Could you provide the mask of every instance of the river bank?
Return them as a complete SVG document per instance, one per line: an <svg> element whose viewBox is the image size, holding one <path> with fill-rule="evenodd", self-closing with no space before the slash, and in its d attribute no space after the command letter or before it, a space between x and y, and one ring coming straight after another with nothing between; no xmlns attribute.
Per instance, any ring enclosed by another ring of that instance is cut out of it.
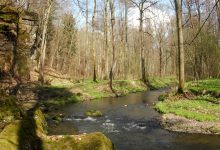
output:
<svg viewBox="0 0 220 150"><path fill-rule="evenodd" d="M189 133L212 134L220 134L220 96L219 98L220 90L220 80L214 79L208 80L203 80L195 82L189 82L186 87L187 91L186 93L181 95L177 94L171 92L159 97L160 102L157 103L155 107L159 112L163 114L161 118L161 125L166 129L172 131Z"/></svg>
<svg viewBox="0 0 220 150"><path fill-rule="evenodd" d="M101 98L116 97L116 94L112 92L112 91L109 87L109 81L107 80L101 80L97 82L93 82L92 80L77 81L73 81L67 80L48 77L48 80L51 80L51 84L48 86L41 86L37 87L36 92L39 96L40 97L40 101L45 107L50 109L56 107L54 108L70 103L75 103L83 101L92 100L100 100ZM113 87L118 96L126 96L127 94L147 91L149 88L140 80L114 80L113 83ZM161 78L157 77L151 77L150 79L149 77L150 86L151 88L156 89L162 88L176 83L176 79L172 77Z"/></svg>
<svg viewBox="0 0 220 150"><path fill-rule="evenodd" d="M18 149L21 145L29 147L32 147L33 141L39 141L39 145L41 145L42 149L50 149L53 147L72 149L74 147L79 147L75 149L83 149L87 148L94 149L114 149L114 147L110 140L104 135L101 133L95 133L78 135L64 136L47 136L47 127L44 116L42 112L53 111L66 104L74 103L82 101L85 101L107 97L116 97L108 88L108 81L100 81L97 83L90 81L85 81L83 82L79 81L64 83L68 81L63 80L58 82L57 80L51 83L51 85L47 86L41 86L35 83L27 83L26 85L22 85L18 92L18 95L14 96L7 96L7 94L1 94L1 101L4 100L1 104L2 111L0 115L1 132L0 135L0 142L2 146L3 144L5 149ZM120 96L124 96L131 93L146 91L147 89L146 85L139 80L119 80L112 83L117 92ZM20 141L20 137L24 137L24 140ZM163 84L165 85L168 84L167 82ZM31 112L31 116L29 112Z"/></svg>

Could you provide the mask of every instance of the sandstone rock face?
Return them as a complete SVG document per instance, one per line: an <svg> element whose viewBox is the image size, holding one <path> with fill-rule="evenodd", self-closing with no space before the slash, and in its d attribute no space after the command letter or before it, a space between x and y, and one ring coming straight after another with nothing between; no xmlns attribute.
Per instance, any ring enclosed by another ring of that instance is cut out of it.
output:
<svg viewBox="0 0 220 150"><path fill-rule="evenodd" d="M36 39L37 23L37 15L33 13L23 11L14 7L4 7L0 9L0 80L1 86L0 84L0 89L5 88L9 88L3 83L7 83L9 86L13 81L12 77L18 77L22 79L28 79L30 72L30 56Z"/></svg>

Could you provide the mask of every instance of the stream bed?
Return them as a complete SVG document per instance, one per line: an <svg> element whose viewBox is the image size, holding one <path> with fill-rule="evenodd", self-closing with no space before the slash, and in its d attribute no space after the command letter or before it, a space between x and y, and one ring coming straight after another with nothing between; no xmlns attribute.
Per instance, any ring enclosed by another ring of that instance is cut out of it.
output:
<svg viewBox="0 0 220 150"><path fill-rule="evenodd" d="M48 122L49 127L48 131L50 135L62 135L87 133L96 132L101 132L111 139L115 146L117 150L220 150L220 136L214 135L206 135L192 134L176 133L167 131L161 128L158 119L160 116L160 114L154 110L153 106L157 101L159 95L167 91L168 89L164 90L159 90L144 92L143 93L129 94L128 96L116 98L107 98L100 100L88 101L70 105L64 106L60 108L54 112L50 115L59 114L65 114L63 120L60 124L56 125L53 123ZM87 110L99 110L103 113L103 117L95 118L89 117L85 117L84 114Z"/></svg>

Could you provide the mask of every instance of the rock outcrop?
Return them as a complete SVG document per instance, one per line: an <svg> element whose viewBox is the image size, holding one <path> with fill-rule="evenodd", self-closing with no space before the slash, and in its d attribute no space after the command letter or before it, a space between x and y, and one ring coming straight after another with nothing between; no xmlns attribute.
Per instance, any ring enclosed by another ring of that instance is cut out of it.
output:
<svg viewBox="0 0 220 150"><path fill-rule="evenodd" d="M34 45L36 39L37 23L37 15L34 13L27 12L18 8L14 7L5 6L1 6L0 9L0 78L1 82L0 89L9 89L17 84L18 80L27 79L29 78L30 70L30 55Z"/></svg>

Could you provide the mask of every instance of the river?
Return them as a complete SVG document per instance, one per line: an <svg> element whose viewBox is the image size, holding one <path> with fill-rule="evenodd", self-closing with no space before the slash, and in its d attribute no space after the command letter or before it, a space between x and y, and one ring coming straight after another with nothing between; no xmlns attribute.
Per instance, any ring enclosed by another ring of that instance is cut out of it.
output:
<svg viewBox="0 0 220 150"><path fill-rule="evenodd" d="M111 139L115 145L117 150L220 150L220 136L211 135L187 134L170 132L161 128L158 119L161 115L153 109L153 105L157 100L159 95L167 91L167 90L159 90L133 94L129 94L128 96L116 98L107 98L100 100L88 101L70 105L64 106L60 108L55 112L51 112L58 114L64 114L65 116L63 120L59 125L55 125L49 122L49 134L53 135L66 134L75 134L97 132L101 132ZM84 117L84 112L88 110L100 110L104 114L103 117L98 118Z"/></svg>

